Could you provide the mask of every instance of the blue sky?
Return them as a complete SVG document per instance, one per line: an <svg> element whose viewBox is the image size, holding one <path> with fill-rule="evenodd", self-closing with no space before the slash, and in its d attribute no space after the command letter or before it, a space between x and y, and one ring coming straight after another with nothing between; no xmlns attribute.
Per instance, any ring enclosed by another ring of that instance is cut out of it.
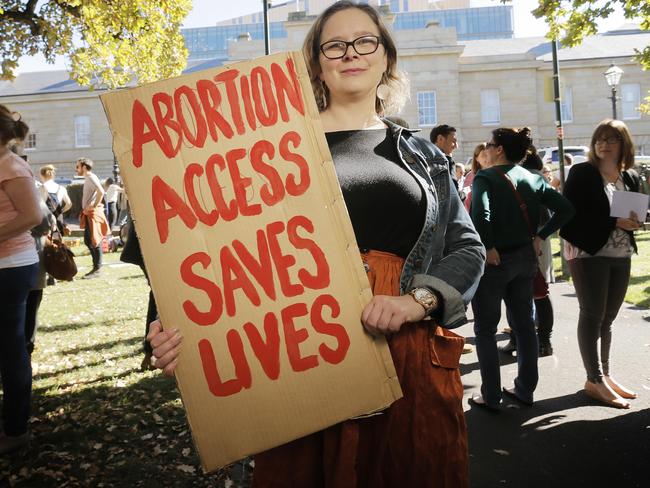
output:
<svg viewBox="0 0 650 488"><path fill-rule="evenodd" d="M261 11L263 0L193 0L194 7L184 22L184 27L196 27L212 25L220 21L243 15ZM542 36L546 34L547 30L544 22L534 18L530 12L537 6L537 0L514 0L510 3L514 6L515 37L521 37ZM40 71L66 68L65 61L62 57L53 65L46 63L41 56L21 58L18 72ZM599 23L599 27L601 31L609 30L617 27L625 22L622 11ZM500 5L500 0L471 0L472 7ZM272 0L272 2L283 3L287 0ZM228 3L224 9L223 3Z"/></svg>

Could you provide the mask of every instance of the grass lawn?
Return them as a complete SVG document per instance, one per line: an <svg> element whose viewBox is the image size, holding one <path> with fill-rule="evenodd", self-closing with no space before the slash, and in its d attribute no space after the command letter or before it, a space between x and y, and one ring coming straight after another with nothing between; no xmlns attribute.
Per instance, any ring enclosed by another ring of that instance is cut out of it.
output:
<svg viewBox="0 0 650 488"><path fill-rule="evenodd" d="M141 372L139 368L143 356L142 341L148 296L148 286L139 267L119 263L118 254L106 254L102 277L92 280L76 280L46 288L39 316L39 327L33 359L32 445L29 449L0 459L0 486L44 487L90 486L94 487L233 486L227 479L228 471L206 476L202 473L174 380L162 376L156 372ZM79 256L77 260L80 277L90 269L90 256Z"/></svg>
<svg viewBox="0 0 650 488"><path fill-rule="evenodd" d="M644 308L650 308L650 231L637 232L635 236L638 248L638 253L632 256L631 276L625 300L628 302ZM553 262L555 273L557 279L562 279L560 256L555 256ZM554 254L560 251L559 239L554 237L552 243L552 249Z"/></svg>

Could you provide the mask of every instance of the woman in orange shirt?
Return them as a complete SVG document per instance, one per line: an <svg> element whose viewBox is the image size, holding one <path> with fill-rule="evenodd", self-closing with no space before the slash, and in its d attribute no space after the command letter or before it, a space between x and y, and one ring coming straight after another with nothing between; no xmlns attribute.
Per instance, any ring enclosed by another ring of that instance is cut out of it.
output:
<svg viewBox="0 0 650 488"><path fill-rule="evenodd" d="M0 434L0 455L27 445L29 439L28 424L31 396L32 371L25 338L25 314L27 297L36 280L39 260L30 229L39 224L42 217L33 175L27 163L9 149L10 142L24 140L28 131L27 125L20 120L20 115L0 104L0 370L4 395L2 407L3 430Z"/></svg>

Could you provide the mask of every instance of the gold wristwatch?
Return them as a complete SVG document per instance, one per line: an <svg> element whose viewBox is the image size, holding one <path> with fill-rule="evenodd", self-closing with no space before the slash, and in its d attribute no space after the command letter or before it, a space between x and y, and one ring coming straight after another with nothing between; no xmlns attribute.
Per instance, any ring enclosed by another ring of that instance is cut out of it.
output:
<svg viewBox="0 0 650 488"><path fill-rule="evenodd" d="M425 288L413 288L409 293L414 299L418 303L424 307L425 311L425 315L429 316L428 315L438 307L438 297L433 293L429 290Z"/></svg>

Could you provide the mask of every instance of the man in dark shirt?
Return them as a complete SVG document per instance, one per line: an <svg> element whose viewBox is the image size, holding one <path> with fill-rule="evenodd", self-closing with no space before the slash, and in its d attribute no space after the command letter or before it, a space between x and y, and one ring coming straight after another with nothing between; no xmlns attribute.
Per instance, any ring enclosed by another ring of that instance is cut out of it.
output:
<svg viewBox="0 0 650 488"><path fill-rule="evenodd" d="M442 124L435 127L431 130L430 137L431 142L435 144L440 149L441 149L446 156L448 161L449 171L456 189L458 190L458 183L455 172L455 163L452 158L452 153L458 146L456 132L455 128L446 124Z"/></svg>

